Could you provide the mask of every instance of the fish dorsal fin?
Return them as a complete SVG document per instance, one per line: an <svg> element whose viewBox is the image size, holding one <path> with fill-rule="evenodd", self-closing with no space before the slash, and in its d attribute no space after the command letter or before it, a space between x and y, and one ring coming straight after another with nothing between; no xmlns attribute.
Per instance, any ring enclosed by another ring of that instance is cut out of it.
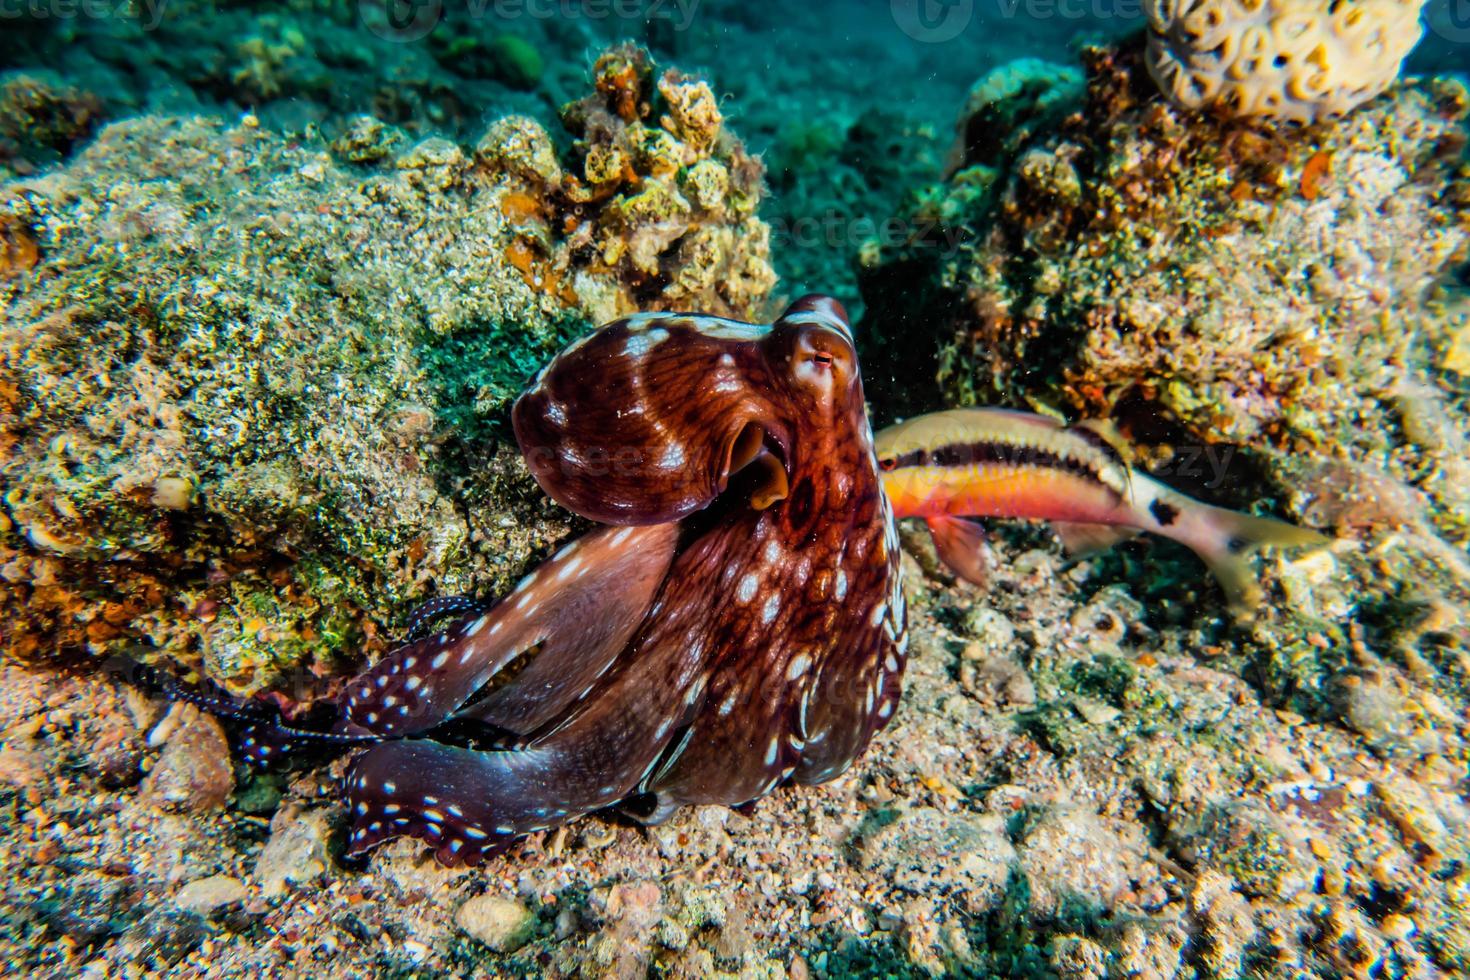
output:
<svg viewBox="0 0 1470 980"><path fill-rule="evenodd" d="M1093 418L1079 421L1071 427L1077 434L1097 447L1116 457L1117 461L1126 468L1131 468L1136 461L1137 455L1132 445L1123 435L1112 419Z"/></svg>
<svg viewBox="0 0 1470 980"><path fill-rule="evenodd" d="M1070 427L1069 431L1101 453L1116 466L1122 479L1124 496L1131 501L1133 497L1133 465L1136 454L1131 446L1110 419L1084 419Z"/></svg>

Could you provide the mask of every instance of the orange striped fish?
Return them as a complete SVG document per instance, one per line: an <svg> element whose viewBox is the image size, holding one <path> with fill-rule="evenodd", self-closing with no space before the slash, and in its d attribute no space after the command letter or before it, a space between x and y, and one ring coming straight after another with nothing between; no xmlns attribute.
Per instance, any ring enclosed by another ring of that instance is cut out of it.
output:
<svg viewBox="0 0 1470 980"><path fill-rule="evenodd" d="M919 416L878 433L875 446L884 486L897 517L924 517L941 558L958 576L983 586L987 565L984 531L971 517L1023 518L1050 521L1070 553L1099 551L1144 530L1185 544L1205 562L1238 612L1255 608L1263 593L1243 556L1260 546L1322 545L1329 540L1318 533L1286 523L1205 504L1131 469L1122 453L1099 432L1085 426L1067 427L1045 416L1004 409L972 407Z"/></svg>

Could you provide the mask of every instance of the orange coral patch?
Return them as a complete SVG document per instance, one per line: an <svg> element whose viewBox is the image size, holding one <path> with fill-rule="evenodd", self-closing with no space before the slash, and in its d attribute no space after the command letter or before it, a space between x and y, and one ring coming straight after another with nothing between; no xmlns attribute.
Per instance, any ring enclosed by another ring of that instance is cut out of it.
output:
<svg viewBox="0 0 1470 980"><path fill-rule="evenodd" d="M521 275L526 285L539 292L555 295L559 294L561 289L561 278L542 260L534 246L524 238L517 238L507 248L506 257L509 262Z"/></svg>
<svg viewBox="0 0 1470 980"><path fill-rule="evenodd" d="M1321 181L1331 174L1331 154L1319 150L1311 156L1303 168L1299 183L1299 191L1302 197L1309 202L1315 200L1321 195Z"/></svg>
<svg viewBox="0 0 1470 980"><path fill-rule="evenodd" d="M522 223L535 219L539 219L542 215L542 201L533 195L518 191L513 191L506 194L501 198L500 207L501 213L509 220L516 223Z"/></svg>
<svg viewBox="0 0 1470 980"><path fill-rule="evenodd" d="M512 266L525 276L531 274L536 258L535 250L527 241L521 238L516 238L506 250L506 257Z"/></svg>
<svg viewBox="0 0 1470 980"><path fill-rule="evenodd" d="M14 276L30 270L38 264L40 259L40 251L38 245L21 223L12 219L0 217L0 277Z"/></svg>

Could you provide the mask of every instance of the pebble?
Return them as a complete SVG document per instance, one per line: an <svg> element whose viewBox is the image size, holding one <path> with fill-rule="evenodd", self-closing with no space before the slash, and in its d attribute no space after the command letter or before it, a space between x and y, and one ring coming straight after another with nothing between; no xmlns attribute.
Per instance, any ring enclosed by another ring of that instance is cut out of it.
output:
<svg viewBox="0 0 1470 980"><path fill-rule="evenodd" d="M983 604L976 604L964 617L963 626L966 633L977 641L982 648L989 650L1008 650L1014 645L1016 638L1014 625L1005 615Z"/></svg>
<svg viewBox="0 0 1470 980"><path fill-rule="evenodd" d="M535 935L536 915L520 901L487 894L470 899L460 906L454 917L455 924L465 933L495 952L511 953L525 945Z"/></svg>
<svg viewBox="0 0 1470 980"><path fill-rule="evenodd" d="M257 860L254 876L261 886L263 895L268 898L284 894L288 886L308 883L326 871L328 865L327 844L329 830L324 812L318 809L309 810L291 806L278 812L271 822L271 834Z"/></svg>
<svg viewBox="0 0 1470 980"><path fill-rule="evenodd" d="M1044 916L1056 914L1072 905L1111 911L1129 887L1134 872L1141 863L1136 848L1130 848L1109 822L1090 811L1079 809L1054 809L1042 816L1027 836L1020 850L1021 864L1032 884L1031 911Z"/></svg>
<svg viewBox="0 0 1470 980"><path fill-rule="evenodd" d="M192 881L184 885L174 897L174 904L182 909L204 915L224 906L244 901L248 894L246 886L236 878L223 875L217 875Z"/></svg>
<svg viewBox="0 0 1470 980"><path fill-rule="evenodd" d="M217 721L192 705L177 702L149 738L150 745L163 744L163 753L142 783L142 794L162 809L175 812L201 811L223 808L235 786L228 742Z"/></svg>
<svg viewBox="0 0 1470 980"><path fill-rule="evenodd" d="M993 700L998 703L1026 707L1034 705L1037 700L1035 685L1022 665L1009 654L988 652L980 643L970 643L963 652L959 673L960 683L966 692L983 700Z"/></svg>
<svg viewBox="0 0 1470 980"><path fill-rule="evenodd" d="M1082 697L1073 698L1073 706L1076 711L1084 720L1093 725L1105 725L1117 719L1122 714L1120 710L1102 702Z"/></svg>
<svg viewBox="0 0 1470 980"><path fill-rule="evenodd" d="M1413 919L1401 914L1390 914L1381 923L1381 931L1391 939L1406 940L1412 937L1417 931L1417 927Z"/></svg>

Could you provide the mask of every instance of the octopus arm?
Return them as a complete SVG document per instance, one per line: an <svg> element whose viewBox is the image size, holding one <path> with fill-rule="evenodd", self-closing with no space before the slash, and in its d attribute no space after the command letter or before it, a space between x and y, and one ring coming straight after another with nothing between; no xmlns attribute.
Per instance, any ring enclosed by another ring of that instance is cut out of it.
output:
<svg viewBox="0 0 1470 980"><path fill-rule="evenodd" d="M862 752L871 738L891 717L900 695L901 676L904 664L901 647L887 623L881 623L853 640L851 644L832 653L819 665L799 703L797 731L804 748L794 774L795 781L805 784L818 784L839 777Z"/></svg>
<svg viewBox="0 0 1470 980"><path fill-rule="evenodd" d="M726 487L731 474L753 464L767 469L767 478L759 489L762 507L783 495L790 438L788 417L772 404L770 369L760 340L770 329L701 317L639 317L610 324L553 360L537 383L518 400L512 415L519 445L540 485L556 502L585 517L608 524L637 525L678 520L709 505Z"/></svg>
<svg viewBox="0 0 1470 980"><path fill-rule="evenodd" d="M699 648L680 642L681 635L656 631L599 686L599 696L580 703L566 723L522 748L509 751L478 751L425 740L397 741L375 745L356 759L346 779L353 824L348 843L349 853L361 853L390 838L409 835L430 843L442 864L474 863L514 838L559 825L584 814L613 805L636 793L642 780L659 764L668 745L686 727L701 676Z"/></svg>
<svg viewBox="0 0 1470 980"><path fill-rule="evenodd" d="M465 617L446 632L402 647L353 680L343 693L346 731L390 737L424 732L453 718L473 719L525 736L564 711L606 671L641 623L669 569L678 541L679 527L667 524L644 527L602 528L589 533L538 567L509 595L481 614Z"/></svg>

